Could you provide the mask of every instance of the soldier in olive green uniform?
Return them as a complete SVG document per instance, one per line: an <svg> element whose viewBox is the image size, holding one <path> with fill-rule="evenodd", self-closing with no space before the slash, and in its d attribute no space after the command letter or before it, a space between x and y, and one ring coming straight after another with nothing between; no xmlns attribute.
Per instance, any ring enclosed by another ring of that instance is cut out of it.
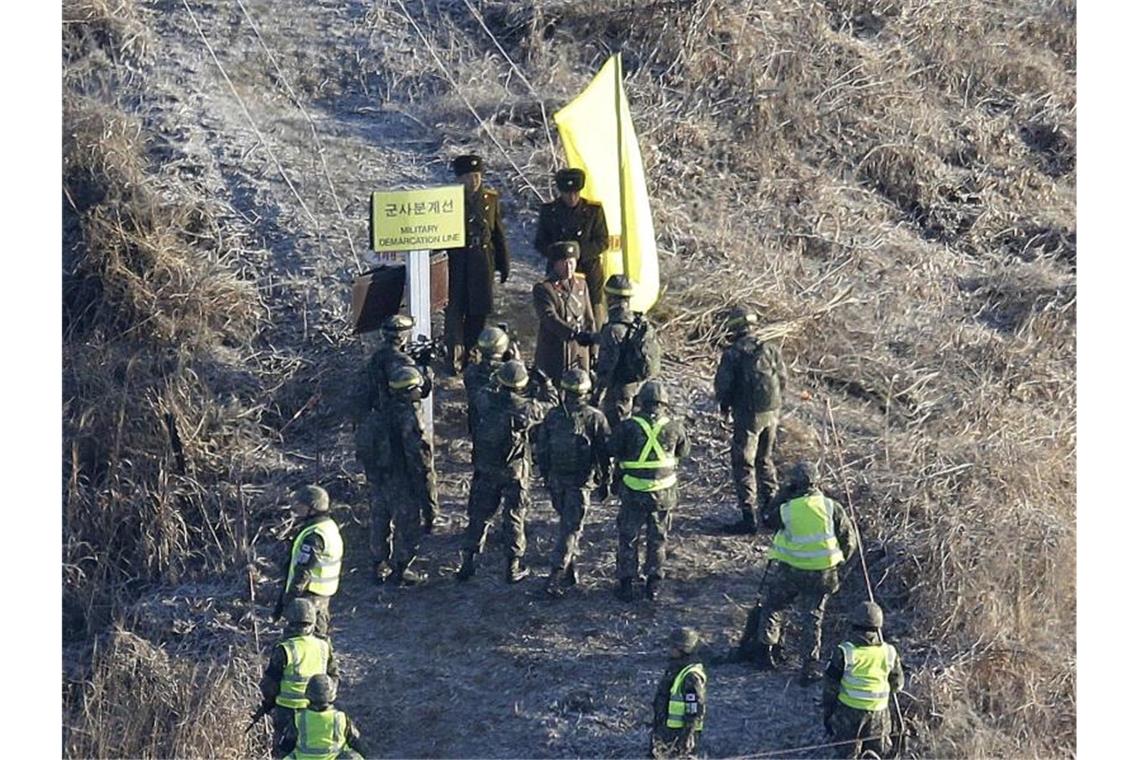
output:
<svg viewBox="0 0 1140 760"><path fill-rule="evenodd" d="M334 758L338 760L361 760L368 752L354 723L345 713L332 707L336 697L336 682L325 675L318 674L310 678L305 693L309 705L305 709L295 711L293 723L286 726L279 749L287 760L314 760L318 758Z"/></svg>
<svg viewBox="0 0 1140 760"><path fill-rule="evenodd" d="M762 668L776 668L776 650L780 646L787 608L795 604L801 619L803 660L800 684L805 685L819 677L822 622L828 599L839 590L839 569L858 549L858 538L854 525L840 504L824 495L819 487L820 475L817 467L811 462L801 461L795 466L789 491L794 497L770 508L763 517L767 526L777 531L769 551L769 567L766 571L766 597L750 614L738 650L743 657L756 660Z"/></svg>
<svg viewBox="0 0 1140 760"><path fill-rule="evenodd" d="M653 758L693 757L697 754L699 736L703 730L707 706L706 689L707 675L696 653L700 640L698 633L690 628L680 628L670 637L670 662L658 686L654 699L654 714L650 753Z"/></svg>
<svg viewBox="0 0 1140 760"><path fill-rule="evenodd" d="M591 350L575 340L583 333L589 334L594 331L594 313L590 306L585 279L575 271L579 254L578 242L562 241L551 244L548 250L547 278L533 286L532 294L538 325L534 364L556 383L560 382L563 372L574 367L590 370Z"/></svg>
<svg viewBox="0 0 1140 760"><path fill-rule="evenodd" d="M445 342L447 346L449 367L454 374L459 374L468 361L467 352L474 347L488 315L494 310L494 272L498 270L500 285L509 278L510 261L498 192L485 185L482 178L484 163L479 156L465 155L456 158L452 164L455 175L465 185L466 238L464 247L448 250L448 304L445 310Z"/></svg>
<svg viewBox="0 0 1140 760"><path fill-rule="evenodd" d="M620 495L622 501L617 520L619 536L617 557L618 597L624 601L633 601L636 597L633 583L638 579L640 533L644 525L646 532L646 595L651 601L655 598L664 572L665 548L670 522L670 511L678 504L677 468L690 451L690 443L681 420L669 419L665 412L668 402L664 387L656 379L644 383L637 397L638 410L634 415L620 423L613 433L610 449L615 461L614 488Z"/></svg>
<svg viewBox="0 0 1140 760"><path fill-rule="evenodd" d="M765 509L778 486L777 472L772 456L775 445L780 406L786 383L786 368L779 348L773 343L761 340L753 333L758 319L754 311L745 307L737 307L729 314L728 327L735 340L724 352L715 377L715 396L725 418L731 413L733 422L732 469L738 502L742 515L740 521L725 528L730 533L755 533L757 529L757 514Z"/></svg>
<svg viewBox="0 0 1140 760"><path fill-rule="evenodd" d="M329 641L314 634L317 617L315 608L308 599L292 599L285 609L287 623L282 639L273 649L265 672L259 685L263 700L261 708L254 717L272 713L274 729L274 747L280 747L285 732L294 721L294 711L304 709L308 703L305 693L308 681L313 675L324 674L333 679L338 679L338 668Z"/></svg>
<svg viewBox="0 0 1140 760"><path fill-rule="evenodd" d="M836 741L849 743L834 748L838 757L859 758L868 750L880 757L886 757L891 748L890 734L891 730L890 704L892 696L903 688L905 680L901 660L895 647L885 642L881 634L884 618L881 608L873 602L863 602L852 616L852 637L837 647L824 674L822 706L824 729Z"/></svg>
<svg viewBox="0 0 1140 760"><path fill-rule="evenodd" d="M427 577L409 568L415 558L424 529L432 524L438 510L432 449L423 420L421 406L422 376L415 367L405 366L392 371L389 381L390 397L373 443L372 461L380 476L380 497L373 502L371 533L376 579L383 580L385 563L391 558L393 565L391 579L402 585L422 583Z"/></svg>
<svg viewBox="0 0 1140 760"><path fill-rule="evenodd" d="M606 281L605 290L609 306L608 319L598 335L584 334L578 337L579 343L598 344L597 385L593 403L602 407L612 428L631 415L633 399L645 381L657 377L660 371L661 352L654 328L644 315L630 310L630 300L633 294L632 283L626 275L613 275Z"/></svg>
<svg viewBox="0 0 1140 760"><path fill-rule="evenodd" d="M552 504L560 519L558 539L552 560L552 569L546 584L546 593L559 598L565 593L565 585L575 585L578 578L575 560L585 517L590 505L591 488L597 488L598 501L604 501L608 493L611 475L611 464L607 441L610 431L604 415L586 402L590 389L590 377L583 369L570 369L562 378L563 402L549 411L536 432L535 451L538 468L550 491Z"/></svg>
<svg viewBox="0 0 1140 760"><path fill-rule="evenodd" d="M510 346L510 339L506 332L497 327L486 327L480 334L478 341L479 360L468 365L463 372L463 378L467 401L468 421L468 433L473 435L478 421L476 417L475 399L482 390L491 386L494 374L504 361L504 355Z"/></svg>
<svg viewBox="0 0 1140 760"><path fill-rule="evenodd" d="M294 515L304 520L292 542L285 570L286 579L273 612L273 620L279 620L290 600L302 598L310 602L316 610L315 630L317 637L328 638L330 623L330 600L339 588L339 578L344 547L338 526L329 514L330 504L327 492L319 486L311 485L300 489L293 494L292 507Z"/></svg>
<svg viewBox="0 0 1140 760"><path fill-rule="evenodd" d="M506 575L508 582L516 583L529 576L529 570L521 564L526 549L525 518L529 503L529 485L531 465L531 430L543 420L547 410L556 400L553 389L546 385L527 389L531 382L525 367L520 361L509 361L497 369L495 387L484 391L475 399L478 424L474 432L473 459L474 471L468 504L468 524L464 537L463 561L457 580L464 581L474 576L477 556L483 551L489 522L503 503L503 541L507 562Z"/></svg>
<svg viewBox="0 0 1140 760"><path fill-rule="evenodd" d="M586 178L583 169L569 168L556 171L555 183L559 191L559 198L540 207L534 248L545 257L551 244L561 241L576 241L580 248L579 269L585 276L596 324L601 324L604 319L602 254L609 246L609 235L603 205L580 197Z"/></svg>

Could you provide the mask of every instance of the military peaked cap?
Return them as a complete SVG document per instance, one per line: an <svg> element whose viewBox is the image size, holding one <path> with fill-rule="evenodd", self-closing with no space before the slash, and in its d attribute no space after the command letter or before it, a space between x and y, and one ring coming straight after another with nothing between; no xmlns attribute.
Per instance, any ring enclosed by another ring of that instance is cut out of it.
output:
<svg viewBox="0 0 1140 760"><path fill-rule="evenodd" d="M468 173L477 172L482 172L484 167L483 159L480 156L472 154L457 156L452 162L452 167L456 176L460 176Z"/></svg>
<svg viewBox="0 0 1140 760"><path fill-rule="evenodd" d="M579 259L580 253L580 249L577 241L561 241L552 243L547 247L547 255L550 261L555 261L571 258Z"/></svg>
<svg viewBox="0 0 1140 760"><path fill-rule="evenodd" d="M555 182L558 189L563 192L581 191L585 183L585 172L579 168L566 168L558 171L555 175Z"/></svg>

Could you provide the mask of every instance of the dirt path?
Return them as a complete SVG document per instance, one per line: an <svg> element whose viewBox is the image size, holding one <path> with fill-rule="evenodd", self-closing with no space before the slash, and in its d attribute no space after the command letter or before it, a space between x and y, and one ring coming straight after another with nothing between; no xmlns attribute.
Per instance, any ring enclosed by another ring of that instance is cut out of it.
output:
<svg viewBox="0 0 1140 760"><path fill-rule="evenodd" d="M711 380L670 365L666 379L686 409L697 450L683 471L686 485L673 525L668 585L656 606L622 604L613 597L616 504L594 507L583 540L584 583L559 603L544 598L540 576L514 587L505 584L494 538L478 578L462 587L454 581L469 477L469 445L462 434L461 391L444 389L437 400L436 444L445 526L423 543L422 557L431 582L417 589L378 589L369 582L364 477L352 459L351 434L343 422L341 404L369 344L347 336L348 282L357 265L345 237L351 235L360 254L367 247L365 199L377 187L448 180L445 156L459 151L442 131L417 123L415 103L377 103L378 82L355 61L384 43L368 2L245 2L317 127L333 184L350 222L341 221L305 117L275 80L274 68L236 3L191 4L243 102L301 199L288 188L214 63L180 1L152 2L159 55L147 101L138 109L192 165L204 167L202 181L253 224L271 255L249 263L263 284L274 325L262 339L282 356L287 379L274 400L282 425L317 393L317 406L287 425L279 448L280 470L275 487L318 481L352 511L339 513L346 527L348 572L334 606L334 642L344 670L340 703L357 721L373 747L386 756L630 756L644 753L652 693L665 663L663 639L677 624L695 625L721 650L736 636L746 605L754 598L759 552L744 539L708 535L710 527L733 517L725 432L710 412ZM817 689L800 689L790 672L771 675L733 664L712 671L704 749L711 756L734 756L825 741L818 727ZM539 274L530 246L534 215L530 199L511 190L511 178L492 172L489 181L505 191L513 264L511 281L500 291L503 317L518 325L528 351L533 347L528 290ZM544 575L554 538L553 514L544 490L536 483L528 530L528 563ZM258 593L268 604L277 580L267 578ZM505 162L472 138L496 168Z"/></svg>

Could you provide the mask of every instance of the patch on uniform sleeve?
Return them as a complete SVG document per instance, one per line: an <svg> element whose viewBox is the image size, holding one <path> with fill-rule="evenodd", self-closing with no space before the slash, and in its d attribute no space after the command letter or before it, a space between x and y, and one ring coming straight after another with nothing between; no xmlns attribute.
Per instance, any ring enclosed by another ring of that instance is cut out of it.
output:
<svg viewBox="0 0 1140 760"><path fill-rule="evenodd" d="M312 551L311 547L307 544L303 544L298 550L296 564L302 565L307 563L311 557Z"/></svg>

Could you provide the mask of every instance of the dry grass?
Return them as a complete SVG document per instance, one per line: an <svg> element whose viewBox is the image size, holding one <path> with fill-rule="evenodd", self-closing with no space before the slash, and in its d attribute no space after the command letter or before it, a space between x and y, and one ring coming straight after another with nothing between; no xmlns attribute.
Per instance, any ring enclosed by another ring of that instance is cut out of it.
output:
<svg viewBox="0 0 1140 760"><path fill-rule="evenodd" d="M669 293L657 310L673 358L711 377L722 309L741 299L767 314L793 365L793 381L815 400L798 405L789 426L825 432L792 444L826 460L835 487L847 481L871 552L873 578L888 609L908 611L897 624L916 674L910 711L922 722L926 746L940 755L1067 754L1075 748L1075 213L1075 5L1070 2L717 2L688 2L481 4L499 41L544 99L559 103L578 90L610 51L622 49L653 196ZM550 161L535 102L464 7L454 6L429 25L440 53L514 162L541 177ZM454 93L425 92L423 82L436 82L426 55L406 86L432 120L471 125ZM392 2L386 6L397 38L406 27ZM840 446L830 434L826 402L834 404ZM510 165L495 154L500 176Z"/></svg>

